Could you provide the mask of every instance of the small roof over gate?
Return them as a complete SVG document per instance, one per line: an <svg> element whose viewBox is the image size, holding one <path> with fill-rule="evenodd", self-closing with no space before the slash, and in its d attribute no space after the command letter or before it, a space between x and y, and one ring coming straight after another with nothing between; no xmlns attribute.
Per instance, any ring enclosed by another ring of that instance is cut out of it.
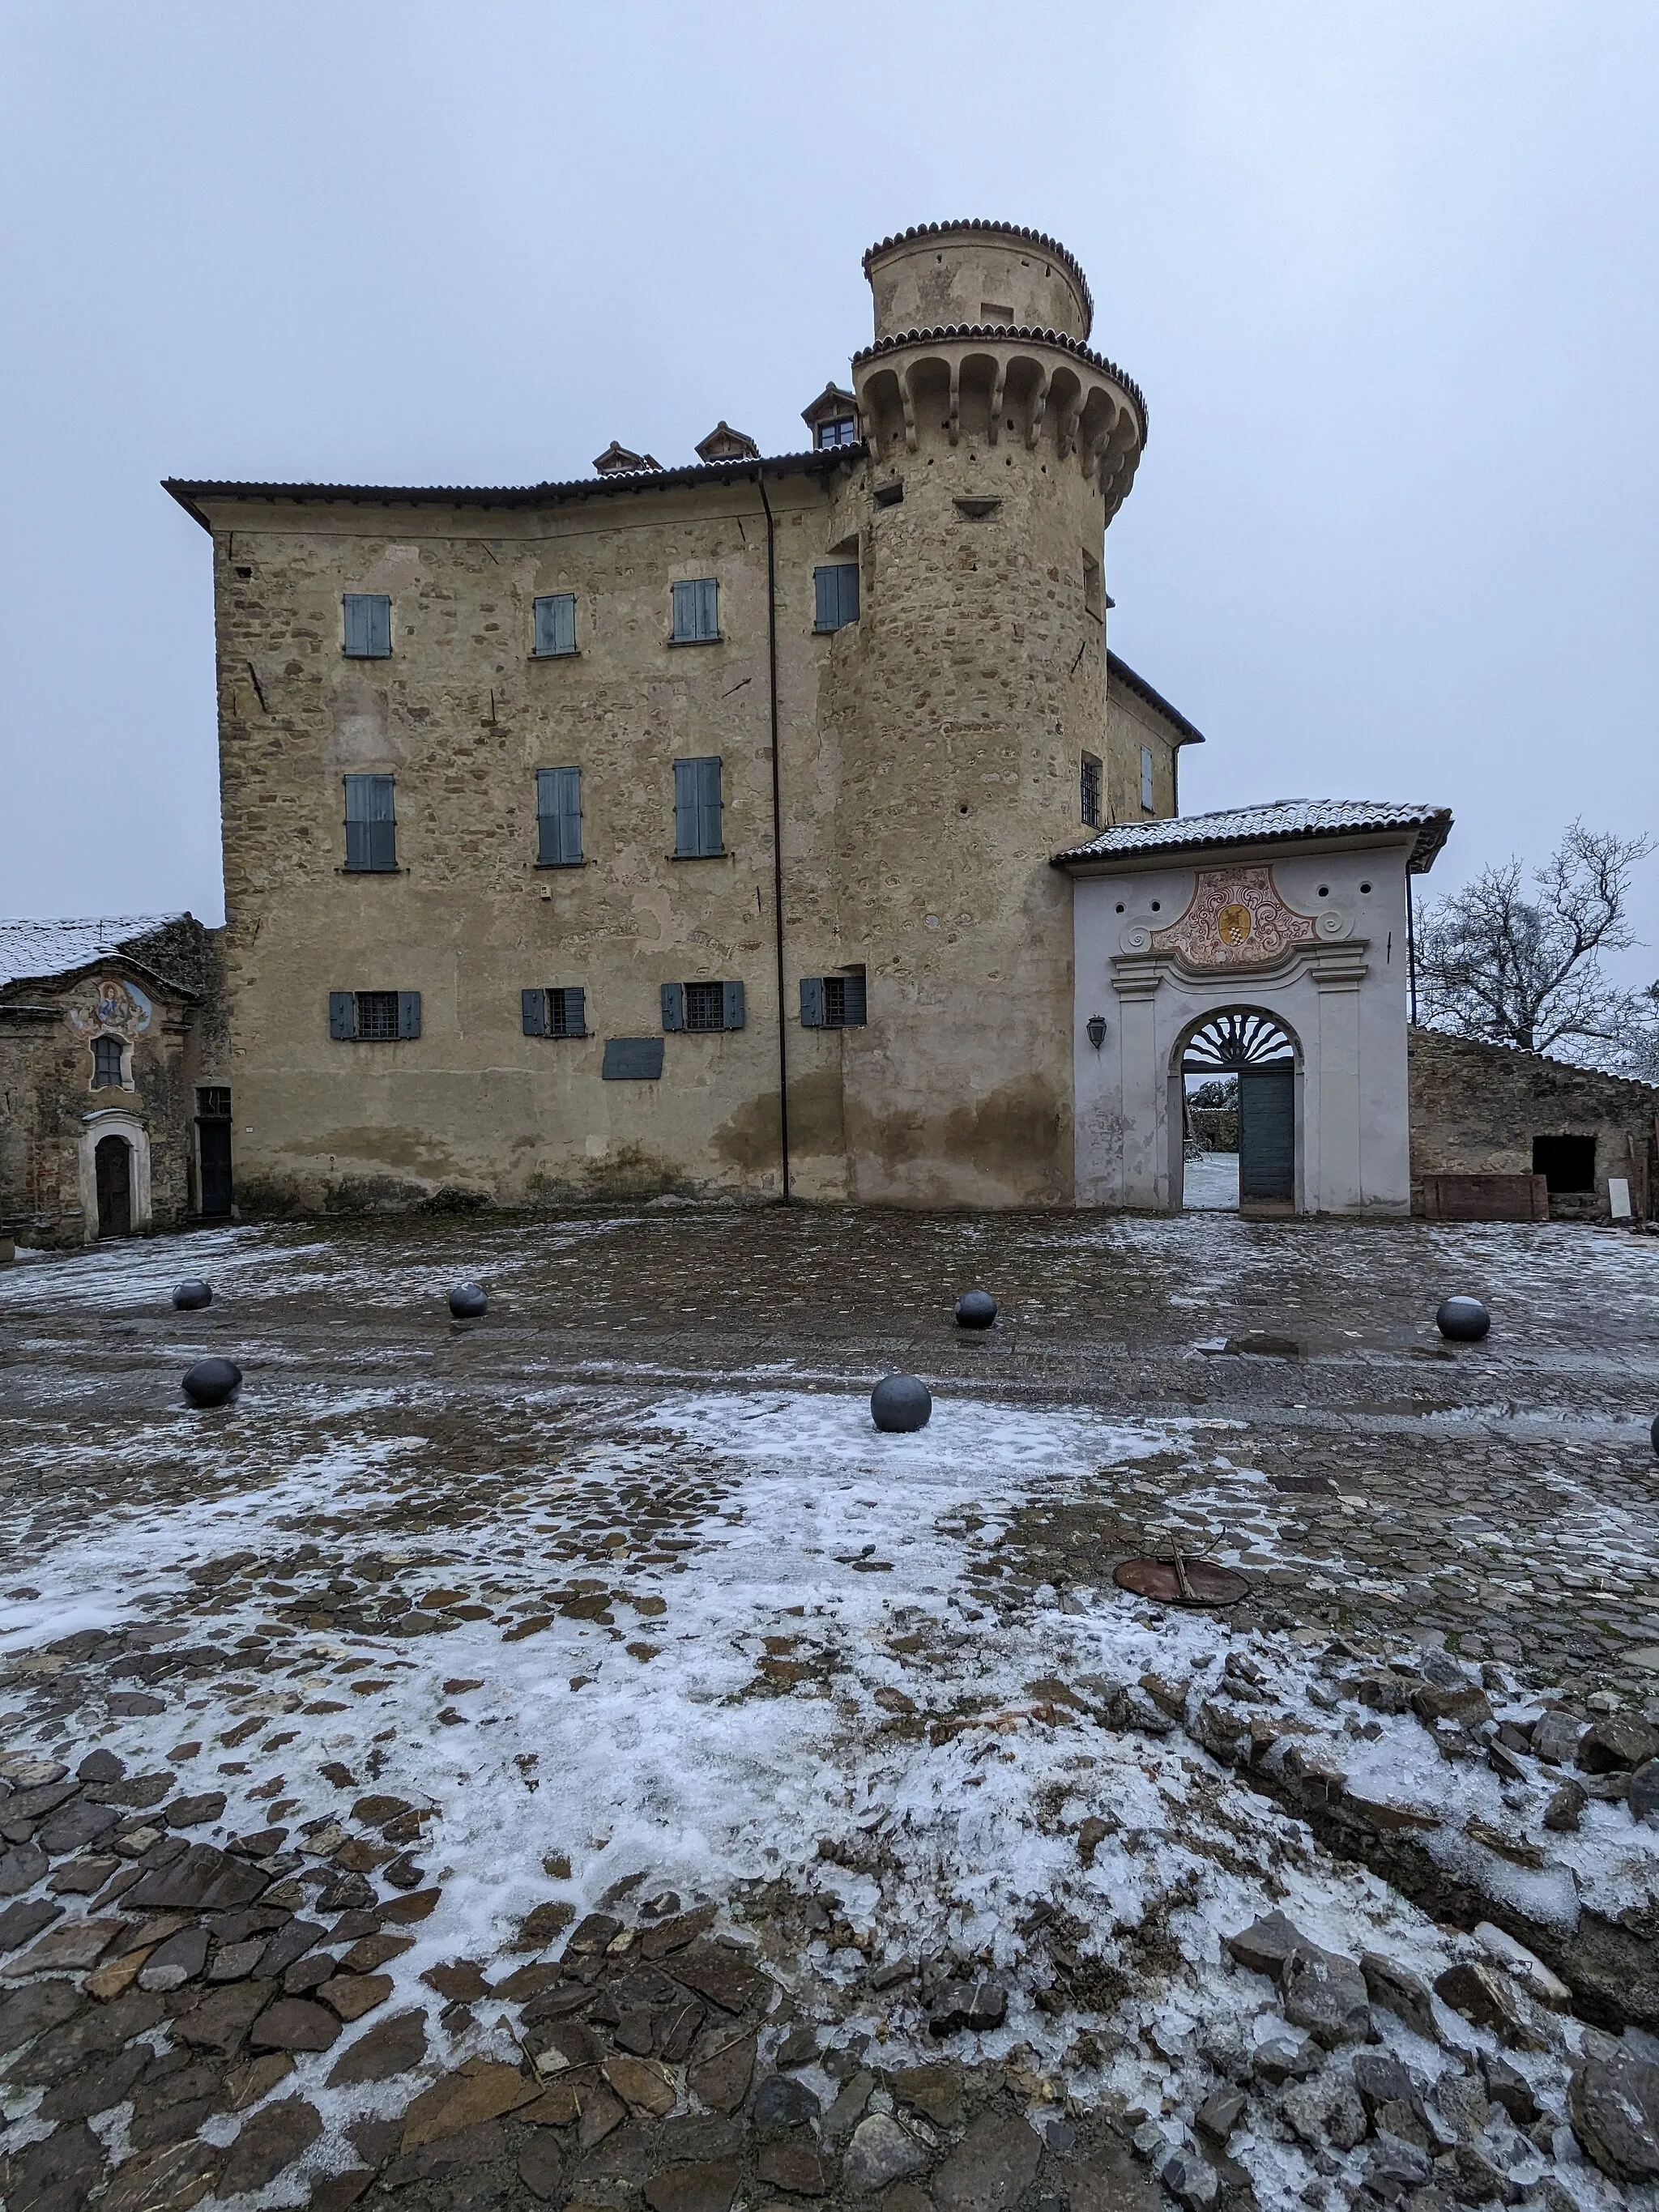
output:
<svg viewBox="0 0 1659 2212"><path fill-rule="evenodd" d="M1410 873L1427 872L1453 825L1450 809L1431 805L1358 800L1293 800L1204 814L1115 825L1054 855L1052 865L1068 869L1135 859L1171 856L1205 849L1395 833L1416 833L1407 864Z"/></svg>

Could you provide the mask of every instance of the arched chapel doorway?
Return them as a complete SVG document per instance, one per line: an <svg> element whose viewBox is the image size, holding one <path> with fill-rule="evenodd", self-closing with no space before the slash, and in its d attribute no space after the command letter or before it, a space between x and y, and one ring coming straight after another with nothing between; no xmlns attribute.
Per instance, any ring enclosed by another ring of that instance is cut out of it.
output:
<svg viewBox="0 0 1659 2212"><path fill-rule="evenodd" d="M1212 1210L1292 1212L1297 1201L1299 1049L1296 1039L1272 1014L1250 1007L1231 1007L1205 1015L1185 1033L1176 1054L1172 1123L1179 1132L1178 1206ZM1236 1175L1224 1171L1223 1164L1230 1157L1236 1161Z"/></svg>
<svg viewBox="0 0 1659 2212"><path fill-rule="evenodd" d="M99 1237L130 1236L133 1228L133 1150L125 1136L112 1133L101 1137L96 1144L94 1154L98 1231Z"/></svg>

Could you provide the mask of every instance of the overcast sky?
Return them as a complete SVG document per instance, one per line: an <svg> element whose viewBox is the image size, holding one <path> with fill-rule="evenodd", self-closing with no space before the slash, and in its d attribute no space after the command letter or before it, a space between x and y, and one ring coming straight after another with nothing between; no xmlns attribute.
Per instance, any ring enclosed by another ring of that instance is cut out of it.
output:
<svg viewBox="0 0 1659 2212"><path fill-rule="evenodd" d="M1132 495L1107 539L1114 647L1208 733L1184 758L1183 811L1294 794L1449 802L1458 823L1432 890L1511 851L1541 858L1573 813L1600 828L1656 823L1659 10L1652 0L1064 0L1034 11L964 0L798 3L325 0L137 8L8 0L0 23L0 914L64 915L177 908L221 918L208 539L157 487L160 477L502 483L579 475L613 436L676 465L721 416L779 452L805 442L798 412L870 335L861 250L910 222L985 215L1051 231L1082 260L1098 302L1094 338L1147 392L1151 441ZM1659 860L1645 869L1632 981L1659 973Z"/></svg>

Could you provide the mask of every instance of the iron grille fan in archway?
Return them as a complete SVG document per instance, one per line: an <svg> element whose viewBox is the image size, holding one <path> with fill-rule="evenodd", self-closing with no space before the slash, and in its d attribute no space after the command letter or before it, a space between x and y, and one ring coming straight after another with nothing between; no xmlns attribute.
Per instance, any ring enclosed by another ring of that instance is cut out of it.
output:
<svg viewBox="0 0 1659 2212"><path fill-rule="evenodd" d="M1233 1011L1212 1016L1188 1041L1182 1061L1183 1073L1231 1073L1293 1062L1295 1048L1287 1033L1271 1018L1257 1012Z"/></svg>

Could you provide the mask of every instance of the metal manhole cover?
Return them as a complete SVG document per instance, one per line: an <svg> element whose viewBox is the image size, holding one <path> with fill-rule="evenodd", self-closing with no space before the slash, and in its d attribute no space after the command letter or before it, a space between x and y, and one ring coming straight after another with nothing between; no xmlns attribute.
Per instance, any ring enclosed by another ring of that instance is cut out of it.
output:
<svg viewBox="0 0 1659 2212"><path fill-rule="evenodd" d="M1250 1585L1244 1574L1207 1560L1182 1556L1179 1559L1141 1557L1121 1561L1114 1571L1114 1582L1122 1589L1161 1603L1201 1607L1225 1607L1237 1602L1249 1594Z"/></svg>

